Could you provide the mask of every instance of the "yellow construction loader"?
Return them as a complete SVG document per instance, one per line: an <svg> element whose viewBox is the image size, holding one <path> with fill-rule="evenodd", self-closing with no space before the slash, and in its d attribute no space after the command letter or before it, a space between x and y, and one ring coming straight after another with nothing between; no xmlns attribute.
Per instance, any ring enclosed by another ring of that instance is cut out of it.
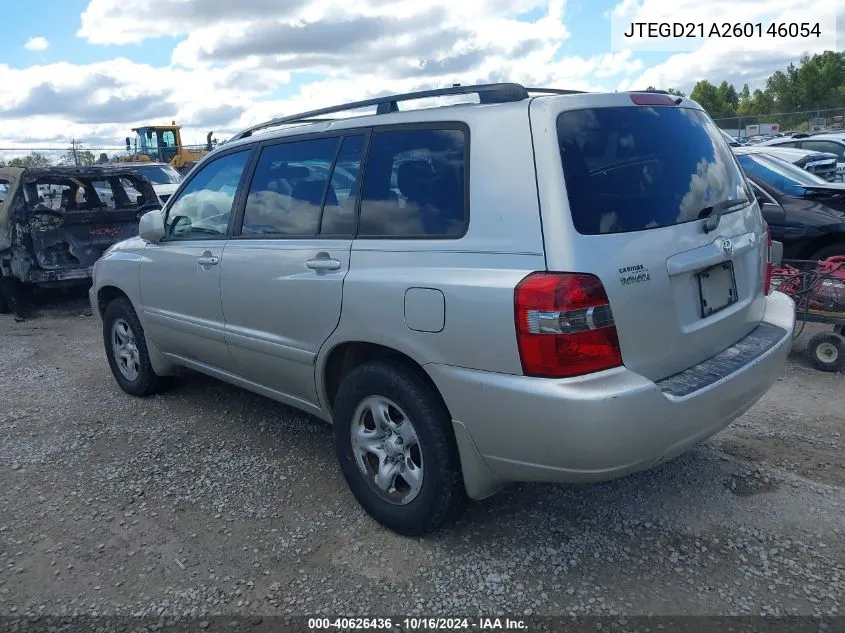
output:
<svg viewBox="0 0 845 633"><path fill-rule="evenodd" d="M182 173L187 173L193 165L213 148L212 132L208 133L206 147L196 146L189 149L183 145L180 132L181 127L173 121L171 125L148 125L131 129L135 134L134 140L130 137L126 137L126 149L128 156L120 157L120 161L147 161L168 163Z"/></svg>

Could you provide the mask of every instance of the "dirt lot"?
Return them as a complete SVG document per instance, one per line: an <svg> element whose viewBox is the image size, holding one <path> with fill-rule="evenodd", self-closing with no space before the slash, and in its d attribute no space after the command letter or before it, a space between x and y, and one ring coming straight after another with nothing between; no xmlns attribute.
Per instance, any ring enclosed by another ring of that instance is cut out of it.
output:
<svg viewBox="0 0 845 633"><path fill-rule="evenodd" d="M195 374L185 374L168 393L142 401L121 393L108 371L97 322L81 299L70 299L42 307L37 318L21 323L6 315L0 321L0 614L179 614L206 617L212 614L465 614L837 614L845 611L845 401L843 376L815 372L800 356L807 333L800 339L784 377L755 408L706 445L654 471L601 485L575 487L519 485L472 507L459 524L427 539L407 540L387 532L365 516L347 490L334 460L329 428L286 407Z"/></svg>

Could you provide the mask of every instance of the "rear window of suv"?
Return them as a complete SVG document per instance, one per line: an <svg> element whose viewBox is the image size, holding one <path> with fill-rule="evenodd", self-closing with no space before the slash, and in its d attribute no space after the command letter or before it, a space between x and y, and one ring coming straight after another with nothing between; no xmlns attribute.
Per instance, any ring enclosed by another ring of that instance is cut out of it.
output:
<svg viewBox="0 0 845 633"><path fill-rule="evenodd" d="M611 107L575 110L561 113L557 121L557 131L569 203L575 228L579 233L591 235L630 232L674 225L699 219L703 209L727 200L752 199L741 171L719 130L706 114L696 109L669 107Z"/></svg>

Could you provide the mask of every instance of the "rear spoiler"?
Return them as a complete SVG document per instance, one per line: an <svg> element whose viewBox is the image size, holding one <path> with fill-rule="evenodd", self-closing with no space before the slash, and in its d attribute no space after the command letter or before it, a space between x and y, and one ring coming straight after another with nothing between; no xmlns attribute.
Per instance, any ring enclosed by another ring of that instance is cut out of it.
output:
<svg viewBox="0 0 845 633"><path fill-rule="evenodd" d="M808 195L835 197L845 196L845 187L837 187L835 186L831 187L820 185L802 185Z"/></svg>

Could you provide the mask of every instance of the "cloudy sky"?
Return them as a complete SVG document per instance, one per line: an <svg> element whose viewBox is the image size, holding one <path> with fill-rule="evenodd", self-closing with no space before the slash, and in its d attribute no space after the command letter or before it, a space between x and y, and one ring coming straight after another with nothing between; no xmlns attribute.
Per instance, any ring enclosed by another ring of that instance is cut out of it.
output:
<svg viewBox="0 0 845 633"><path fill-rule="evenodd" d="M689 90L699 78L759 86L771 72L799 59L803 52L819 52L825 45L803 42L727 40L703 42L696 50L676 53L611 50L610 19L614 14L671 6L673 19L721 18L733 21L762 21L829 16L834 6L845 16L843 0L671 0L475 0L117 0L18 0L4 4L4 34L0 42L0 147L65 146L73 136L93 146L119 147L133 124L175 120L186 127L187 142L202 142L209 129L221 137L246 125L275 116L384 93L475 82L511 80L530 85L595 90L643 88L652 85Z"/></svg>

